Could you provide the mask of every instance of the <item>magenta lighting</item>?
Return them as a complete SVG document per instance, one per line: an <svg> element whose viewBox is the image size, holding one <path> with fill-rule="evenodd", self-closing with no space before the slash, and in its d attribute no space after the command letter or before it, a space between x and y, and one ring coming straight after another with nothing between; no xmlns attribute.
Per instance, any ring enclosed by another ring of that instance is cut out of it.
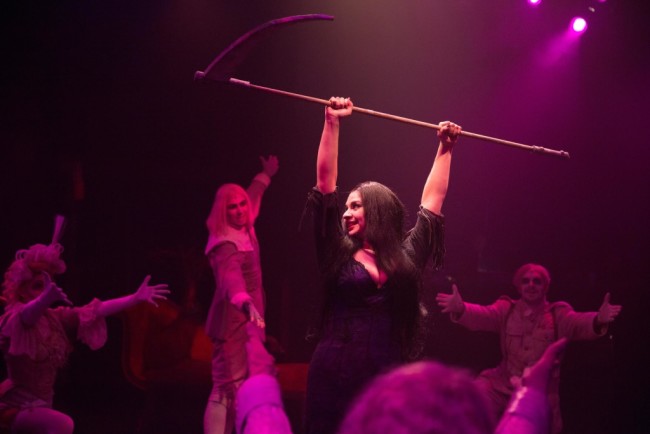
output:
<svg viewBox="0 0 650 434"><path fill-rule="evenodd" d="M541 0L527 0L530 5L532 6L536 6L540 4L541 2Z"/></svg>
<svg viewBox="0 0 650 434"><path fill-rule="evenodd" d="M579 33L583 33L587 28L587 23L585 19L581 17L576 17L572 19L571 24L571 28L574 32Z"/></svg>

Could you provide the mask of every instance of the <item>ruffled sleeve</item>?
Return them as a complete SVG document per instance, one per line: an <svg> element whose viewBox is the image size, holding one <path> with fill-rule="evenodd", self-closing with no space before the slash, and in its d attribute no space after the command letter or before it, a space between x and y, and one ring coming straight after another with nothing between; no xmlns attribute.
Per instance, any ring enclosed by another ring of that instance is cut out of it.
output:
<svg viewBox="0 0 650 434"><path fill-rule="evenodd" d="M429 257L433 257L433 265L436 270L440 269L443 265L445 252L444 237L444 217L433 213L424 207L420 207L415 227L408 232L404 244L407 253L419 269L423 269L427 264Z"/></svg>
<svg viewBox="0 0 650 434"><path fill-rule="evenodd" d="M105 318L97 313L102 303L99 299L93 299L90 303L84 306L71 308L64 307L56 308L52 312L59 320L68 335L76 338L93 350L99 349L106 343L107 337L107 328Z"/></svg>
<svg viewBox="0 0 650 434"><path fill-rule="evenodd" d="M338 255L341 240L344 235L340 222L340 217L338 205L338 191L324 195L315 187L309 192L306 208L312 213L313 221L313 229L318 261L321 272L325 272Z"/></svg>
<svg viewBox="0 0 650 434"><path fill-rule="evenodd" d="M81 308L77 308L79 323L77 333L77 338L93 350L103 347L107 340L107 328L105 318L97 313L102 302L97 299L93 299L89 304Z"/></svg>

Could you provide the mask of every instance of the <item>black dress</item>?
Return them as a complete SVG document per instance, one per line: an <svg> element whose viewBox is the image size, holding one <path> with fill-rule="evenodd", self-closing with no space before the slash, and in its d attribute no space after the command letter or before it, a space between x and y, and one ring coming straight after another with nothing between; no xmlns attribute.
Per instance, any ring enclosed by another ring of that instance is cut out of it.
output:
<svg viewBox="0 0 650 434"><path fill-rule="evenodd" d="M361 263L351 258L337 266L335 275L327 277L325 286L327 303L320 338L310 363L308 378L306 410L306 426L308 434L330 434L335 433L354 397L368 381L378 374L404 361L401 342L394 332L394 317L389 300L398 283L392 276L379 288ZM318 260L323 272L331 259L340 255L344 236L340 221L337 192L325 195L315 189L310 193L309 204L314 214L314 228ZM417 269L422 270L433 253L434 266L440 266L444 254L443 237L443 218L421 208L418 213L416 226L408 234L402 245L406 253Z"/></svg>

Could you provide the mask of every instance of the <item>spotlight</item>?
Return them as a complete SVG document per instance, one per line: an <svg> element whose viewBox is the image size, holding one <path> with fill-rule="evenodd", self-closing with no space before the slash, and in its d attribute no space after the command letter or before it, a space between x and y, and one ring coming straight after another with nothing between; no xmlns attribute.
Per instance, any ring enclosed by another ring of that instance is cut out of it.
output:
<svg viewBox="0 0 650 434"><path fill-rule="evenodd" d="M536 6L540 4L541 2L541 0L527 0L529 4L529 5L534 6Z"/></svg>
<svg viewBox="0 0 650 434"><path fill-rule="evenodd" d="M585 19L581 17L576 17L572 19L570 27L575 33L582 33L586 31L587 27L587 23Z"/></svg>

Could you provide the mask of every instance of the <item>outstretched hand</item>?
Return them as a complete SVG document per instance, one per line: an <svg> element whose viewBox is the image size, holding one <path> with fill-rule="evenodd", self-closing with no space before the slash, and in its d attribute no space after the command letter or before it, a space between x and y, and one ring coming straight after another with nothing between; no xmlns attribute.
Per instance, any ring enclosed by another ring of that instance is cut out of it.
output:
<svg viewBox="0 0 650 434"><path fill-rule="evenodd" d="M605 296L602 304L598 312L597 319L598 323L602 324L606 324L614 321L622 309L622 305L614 305L610 304L610 293L608 292Z"/></svg>
<svg viewBox="0 0 650 434"><path fill-rule="evenodd" d="M444 121L439 123L439 127L437 135L441 143L446 146L450 146L454 145L457 141L460 135L462 130L461 126L449 121Z"/></svg>
<svg viewBox="0 0 650 434"><path fill-rule="evenodd" d="M158 307L157 300L165 300L170 292L167 284L163 284L149 285L149 282L152 276L147 275L140 286L134 294L135 301L139 303L144 301Z"/></svg>
<svg viewBox="0 0 650 434"><path fill-rule="evenodd" d="M255 307L251 302L245 302L242 307L244 312L248 317L249 321L253 323L257 326L264 330L265 326L265 321L264 319Z"/></svg>
<svg viewBox="0 0 650 434"><path fill-rule="evenodd" d="M465 306L456 284L452 284L452 294L439 293L436 295L436 299L438 306L442 308L442 313L463 313L465 309Z"/></svg>
<svg viewBox="0 0 650 434"><path fill-rule="evenodd" d="M279 162L277 156L273 155L269 155L266 159L262 156L259 157L263 168L263 172L270 177L272 177L276 174L279 169Z"/></svg>
<svg viewBox="0 0 650 434"><path fill-rule="evenodd" d="M43 291L40 296L41 300L48 306L60 301L66 304L71 306L72 302L68 298L63 289L59 287L52 281L51 277L48 272L43 272L44 280L43 278L44 287Z"/></svg>

